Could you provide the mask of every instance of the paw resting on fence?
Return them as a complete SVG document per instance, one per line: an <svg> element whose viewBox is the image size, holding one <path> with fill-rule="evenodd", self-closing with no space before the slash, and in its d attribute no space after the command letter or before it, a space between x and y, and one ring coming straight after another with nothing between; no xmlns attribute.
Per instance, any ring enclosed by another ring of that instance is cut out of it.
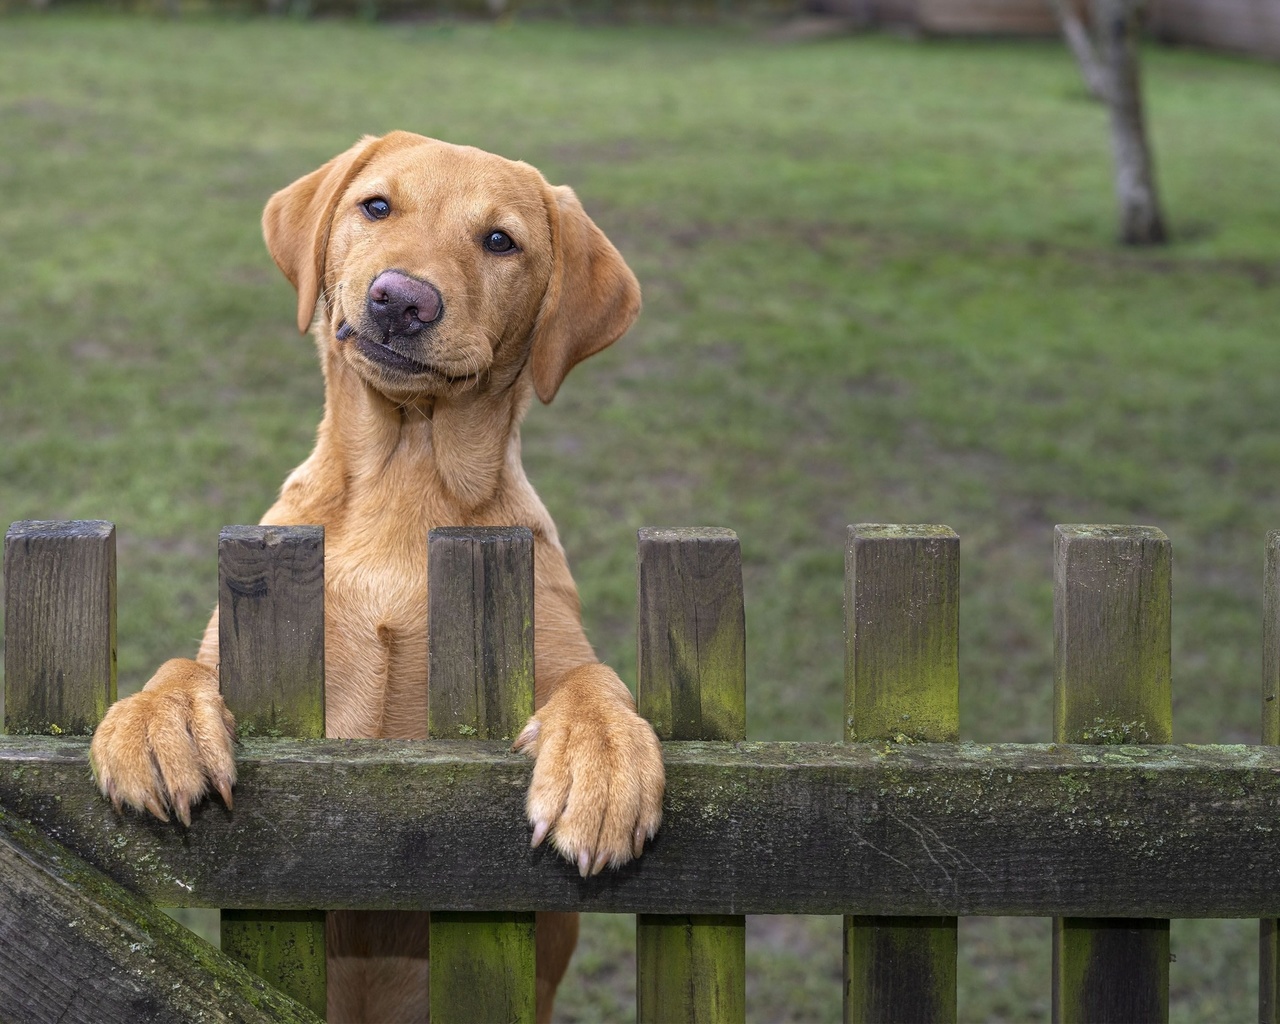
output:
<svg viewBox="0 0 1280 1024"><path fill-rule="evenodd" d="M168 821L170 811L185 825L190 825L190 810L214 788L230 810L236 774L233 746L236 723L219 694L217 672L190 659L174 659L164 663L142 691L113 705L95 732L89 754L99 789L119 811L125 805Z"/></svg>
<svg viewBox="0 0 1280 1024"><path fill-rule="evenodd" d="M652 727L636 713L629 694L614 672L603 665L585 665L568 673L550 699L524 729L513 746L537 759L526 803L535 848L550 834L554 848L576 866L583 877L600 872L606 865L614 869L642 854L645 841L654 837L661 822L664 773L661 750Z"/></svg>

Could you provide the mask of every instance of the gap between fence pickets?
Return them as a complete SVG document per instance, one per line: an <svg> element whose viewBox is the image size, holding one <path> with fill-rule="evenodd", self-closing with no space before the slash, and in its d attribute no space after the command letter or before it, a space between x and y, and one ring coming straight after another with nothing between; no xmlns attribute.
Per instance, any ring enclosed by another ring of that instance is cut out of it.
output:
<svg viewBox="0 0 1280 1024"><path fill-rule="evenodd" d="M1174 917L1280 917L1280 859L1271 855L1280 796L1280 750L1268 747L921 744L667 743L668 815L650 854L631 866L586 880L545 850L530 851L521 809L531 767L503 743L255 740L243 743L236 812L205 804L188 831L130 813L119 819L98 795L85 770L85 739L0 738L0 806L25 818L127 886L166 904L235 907L388 907L463 910L539 909L660 913L827 913Z"/></svg>

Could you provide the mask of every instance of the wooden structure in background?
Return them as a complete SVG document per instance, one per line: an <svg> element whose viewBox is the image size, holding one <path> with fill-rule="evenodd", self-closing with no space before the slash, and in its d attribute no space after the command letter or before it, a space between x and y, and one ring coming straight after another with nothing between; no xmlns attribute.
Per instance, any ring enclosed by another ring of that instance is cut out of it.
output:
<svg viewBox="0 0 1280 1024"><path fill-rule="evenodd" d="M807 6L850 19L853 23L868 27L879 26L900 27L933 35L1057 36L1060 30L1049 0L808 0ZM1146 26L1150 37L1166 43L1213 48L1280 59L1280 5L1273 0L1147 0Z"/></svg>

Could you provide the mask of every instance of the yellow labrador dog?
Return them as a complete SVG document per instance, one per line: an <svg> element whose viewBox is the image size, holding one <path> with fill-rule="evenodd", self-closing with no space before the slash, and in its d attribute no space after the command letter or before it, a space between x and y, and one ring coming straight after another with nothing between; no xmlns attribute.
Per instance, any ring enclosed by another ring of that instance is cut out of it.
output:
<svg viewBox="0 0 1280 1024"><path fill-rule="evenodd" d="M665 773L658 741L615 672L597 661L581 627L578 595L553 523L522 470L519 426L534 394L549 403L572 366L615 341L633 322L641 306L637 279L567 187L553 187L530 165L408 133L369 137L271 197L262 219L267 247L298 294L298 328L315 334L325 375L325 408L314 451L288 478L262 523L325 526L326 730L328 737L423 738L426 719L427 531L440 526L529 526L535 538L536 712L515 743L536 760L526 805L534 847L546 839L585 876L636 858L659 826ZM232 718L219 696L216 612L195 658L165 662L140 693L114 704L92 738L91 759L99 787L112 802L190 823L190 808L214 789L230 808L235 777ZM407 912L334 912L328 919L330 1020L427 1020L427 914ZM538 1018L545 1021L577 937L577 915L538 915Z"/></svg>

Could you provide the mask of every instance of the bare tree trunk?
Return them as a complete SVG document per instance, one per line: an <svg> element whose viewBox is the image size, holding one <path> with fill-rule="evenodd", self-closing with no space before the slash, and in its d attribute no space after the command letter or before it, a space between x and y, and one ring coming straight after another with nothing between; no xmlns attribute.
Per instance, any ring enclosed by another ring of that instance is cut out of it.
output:
<svg viewBox="0 0 1280 1024"><path fill-rule="evenodd" d="M1088 90L1095 99L1106 102L1108 89L1107 72L1100 62L1087 27L1081 17L1074 0L1049 0L1058 20L1069 48L1076 60Z"/></svg>
<svg viewBox="0 0 1280 1024"><path fill-rule="evenodd" d="M1120 241L1130 245L1154 245L1166 243L1167 237L1155 182L1154 163L1147 137L1142 99L1139 52L1143 0L1091 0L1092 34L1081 19L1074 0L1049 0L1057 15L1065 37L1091 93L1106 102L1110 114L1115 186L1121 220Z"/></svg>
<svg viewBox="0 0 1280 1024"><path fill-rule="evenodd" d="M1154 166L1145 126L1138 52L1141 28L1141 0L1093 0L1098 37L1110 83L1108 100L1115 167L1115 184L1121 219L1121 240L1128 245L1154 245L1166 243L1167 238L1156 188Z"/></svg>

